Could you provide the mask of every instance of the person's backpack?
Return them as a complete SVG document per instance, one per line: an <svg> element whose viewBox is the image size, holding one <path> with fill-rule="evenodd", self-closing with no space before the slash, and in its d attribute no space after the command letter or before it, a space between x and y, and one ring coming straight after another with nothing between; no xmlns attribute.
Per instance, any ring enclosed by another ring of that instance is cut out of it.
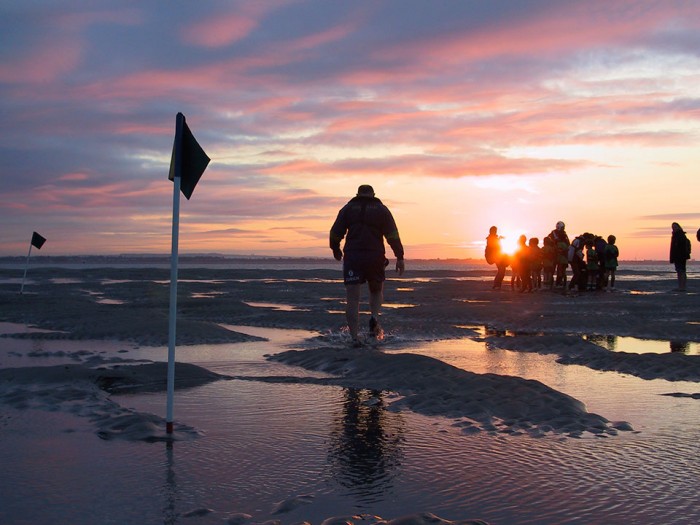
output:
<svg viewBox="0 0 700 525"><path fill-rule="evenodd" d="M485 250L485 258L487 263L489 264L493 264L497 261L495 260L496 256L496 251L495 247L491 245L490 246L488 242L487 243Z"/></svg>

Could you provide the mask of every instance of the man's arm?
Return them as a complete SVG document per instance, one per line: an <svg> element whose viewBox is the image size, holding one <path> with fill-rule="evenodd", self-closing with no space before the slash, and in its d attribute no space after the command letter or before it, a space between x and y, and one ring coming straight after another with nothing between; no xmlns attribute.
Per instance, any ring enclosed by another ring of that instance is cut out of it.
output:
<svg viewBox="0 0 700 525"><path fill-rule="evenodd" d="M343 254L340 248L340 244L345 235L346 229L344 225L342 210L341 209L330 231L329 240L329 245L333 253L335 259L339 261L342 259Z"/></svg>
<svg viewBox="0 0 700 525"><path fill-rule="evenodd" d="M396 266L396 271L401 275L405 272L404 250L396 224L391 212L387 209L387 216L386 227L384 235L393 252L397 259Z"/></svg>

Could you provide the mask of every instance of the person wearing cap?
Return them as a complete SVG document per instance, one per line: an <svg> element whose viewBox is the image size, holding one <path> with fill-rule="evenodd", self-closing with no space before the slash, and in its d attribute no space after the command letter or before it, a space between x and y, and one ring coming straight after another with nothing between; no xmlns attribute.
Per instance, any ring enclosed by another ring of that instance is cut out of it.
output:
<svg viewBox="0 0 700 525"><path fill-rule="evenodd" d="M383 284L385 280L385 268L388 264L385 254L385 238L396 258L396 270L400 276L405 271L404 250L395 221L389 209L376 197L371 185L362 185L358 187L357 195L341 208L330 231L330 247L336 260L343 260L343 273L347 296L346 317L353 345L361 346L358 338L361 285L367 282L369 290L369 303L371 315L369 322L369 331L371 336L380 337L382 333L378 320L383 299ZM345 237L345 243L342 251L340 245Z"/></svg>

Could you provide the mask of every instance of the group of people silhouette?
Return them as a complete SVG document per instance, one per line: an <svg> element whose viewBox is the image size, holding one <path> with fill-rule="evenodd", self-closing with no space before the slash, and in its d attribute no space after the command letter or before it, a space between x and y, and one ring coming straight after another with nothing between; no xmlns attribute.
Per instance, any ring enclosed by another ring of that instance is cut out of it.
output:
<svg viewBox="0 0 700 525"><path fill-rule="evenodd" d="M501 289L507 268L511 268L511 289L523 292L531 292L542 289L554 289L558 288L571 293L588 290L615 291L615 275L618 264L619 250L615 243L616 239L614 235L609 235L606 240L601 236L586 232L570 240L565 230L565 223L559 220L554 230L544 237L541 246L539 238L533 237L529 239L524 235L519 236L517 250L512 254L508 254L503 251L497 227L493 225L486 240L485 256L487 263L496 265L497 273L493 283L493 289ZM567 269L570 265L572 272L571 280L567 280Z"/></svg>

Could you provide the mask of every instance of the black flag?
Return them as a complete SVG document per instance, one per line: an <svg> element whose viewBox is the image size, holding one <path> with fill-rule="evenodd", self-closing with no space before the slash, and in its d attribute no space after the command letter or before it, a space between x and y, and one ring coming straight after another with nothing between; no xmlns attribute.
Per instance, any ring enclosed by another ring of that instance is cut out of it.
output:
<svg viewBox="0 0 700 525"><path fill-rule="evenodd" d="M37 248L37 249L41 249L42 247L46 241L46 239L42 236L36 232L33 232L33 233L31 241L31 245Z"/></svg>
<svg viewBox="0 0 700 525"><path fill-rule="evenodd" d="M175 169L176 149L180 148L181 167L180 165L181 187L181 193L189 200L195 187L210 161L210 159L198 143L186 123L184 115L178 112L178 118L182 117L182 132L179 145L177 133L173 147L169 176L169 180L174 180L175 174Z"/></svg>

